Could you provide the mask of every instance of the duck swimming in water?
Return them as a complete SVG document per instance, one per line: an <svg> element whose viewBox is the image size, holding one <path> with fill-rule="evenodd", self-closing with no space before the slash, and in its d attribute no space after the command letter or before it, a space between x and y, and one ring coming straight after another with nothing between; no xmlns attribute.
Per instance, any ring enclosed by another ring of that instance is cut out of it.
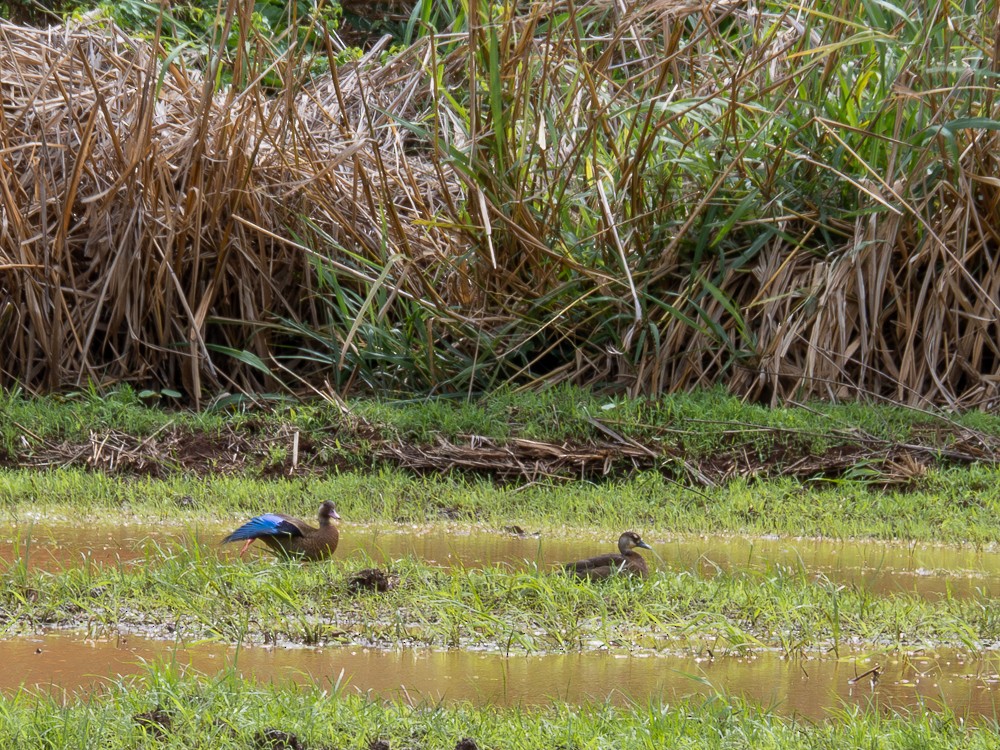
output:
<svg viewBox="0 0 1000 750"><path fill-rule="evenodd" d="M629 575L645 578L648 574L648 570L645 560L633 548L653 549L641 539L639 534L633 531L626 531L619 536L618 544L619 554L611 553L597 556L564 565L567 572L581 578L596 579L605 579L618 574Z"/></svg>
<svg viewBox="0 0 1000 750"><path fill-rule="evenodd" d="M315 528L301 519L278 513L270 513L255 517L224 538L221 542L226 543L246 540L239 554L241 558L255 539L260 539L274 552L280 556L301 558L315 561L331 556L336 549L339 539L339 531L332 521L341 519L331 501L325 501L319 506L318 516L319 528Z"/></svg>

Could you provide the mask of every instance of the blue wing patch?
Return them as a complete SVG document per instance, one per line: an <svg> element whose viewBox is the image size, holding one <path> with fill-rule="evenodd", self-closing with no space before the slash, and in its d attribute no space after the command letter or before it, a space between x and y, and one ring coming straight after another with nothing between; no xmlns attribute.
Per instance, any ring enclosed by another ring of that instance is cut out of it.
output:
<svg viewBox="0 0 1000 750"><path fill-rule="evenodd" d="M303 535L298 528L287 520L275 514L266 514L252 518L252 519L223 539L223 543L257 538L274 535L285 534L295 537Z"/></svg>

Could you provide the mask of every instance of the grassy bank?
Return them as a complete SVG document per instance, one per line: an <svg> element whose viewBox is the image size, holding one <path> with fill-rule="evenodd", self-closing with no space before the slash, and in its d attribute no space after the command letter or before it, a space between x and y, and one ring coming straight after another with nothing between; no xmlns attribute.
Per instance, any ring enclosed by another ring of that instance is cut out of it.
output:
<svg viewBox="0 0 1000 750"><path fill-rule="evenodd" d="M803 480L853 479L918 488L926 470L995 462L1000 456L1000 416L978 411L955 414L899 407L811 403L772 409L745 403L719 389L647 399L601 396L584 389L561 387L533 393L502 391L484 399L387 402L371 399L346 402L334 398L295 402L265 398L232 400L204 412L166 409L161 394L138 393L128 388L102 395L94 391L31 399L18 392L0 393L0 464L38 468L80 466L114 475L172 477L185 474L260 477L315 477L350 469L405 468L417 473L479 475L505 481L531 482L559 478L584 478L602 481L647 468L688 486L709 487L742 477L794 476Z"/></svg>
<svg viewBox="0 0 1000 750"><path fill-rule="evenodd" d="M226 675L213 679L182 678L168 670L159 670L135 681L118 684L96 698L62 700L24 696L0 702L0 743L7 747L81 748L98 746L111 750L141 747L171 747L243 750L267 747L268 738L285 741L274 746L332 750L336 748L406 747L416 750L473 750L537 750L541 748L689 748L807 750L926 748L987 750L999 742L996 724L967 725L949 713L926 713L905 717L847 710L834 722L816 724L779 718L764 710L724 697L670 705L638 704L628 710L599 705L577 708L560 706L539 710L474 708L463 704L444 706L372 701L325 688L282 688L254 685ZM457 745L468 738L477 745Z"/></svg>
<svg viewBox="0 0 1000 750"><path fill-rule="evenodd" d="M301 400L269 394L234 396L222 399L198 413L159 391L138 391L127 386L107 391L87 389L36 397L19 390L0 390L0 438L9 455L18 456L45 441L80 441L101 430L117 430L139 438L148 438L173 425L193 433L218 433L226 430L241 433L292 427L316 439L325 432L340 433L349 438L390 437L425 445L439 438L453 440L473 434L499 440L518 438L555 442L608 439L601 424L636 442L656 441L670 447L683 447L697 458L737 442L754 452L771 447L776 438L796 438L810 451L865 439L895 443L920 443L941 449L953 448L964 434L1000 439L1000 414L977 410L950 412L933 408L921 409L889 403L790 402L778 409L743 400L718 387L645 399L602 394L592 390L564 385L537 391L502 390L477 398L348 399L314 397Z"/></svg>
<svg viewBox="0 0 1000 750"><path fill-rule="evenodd" d="M947 645L972 650L992 647L1000 638L1000 603L987 596L928 600L912 594L878 596L865 589L835 584L807 572L782 568L725 572L709 577L694 571L658 571L645 581L622 578L606 582L579 581L545 568L517 572L501 566L473 570L435 567L414 559L395 560L390 567L399 584L386 593L352 591L348 578L371 563L363 560L307 565L269 560L245 561L219 558L210 547L190 543L148 547L145 560L108 567L83 566L56 572L29 571L16 562L0 573L0 629L11 633L32 632L50 626L85 628L97 634L136 632L169 638L214 638L227 642L359 643L387 647L419 645L521 652L545 651L706 649L719 654L768 646L792 655L804 651Z"/></svg>

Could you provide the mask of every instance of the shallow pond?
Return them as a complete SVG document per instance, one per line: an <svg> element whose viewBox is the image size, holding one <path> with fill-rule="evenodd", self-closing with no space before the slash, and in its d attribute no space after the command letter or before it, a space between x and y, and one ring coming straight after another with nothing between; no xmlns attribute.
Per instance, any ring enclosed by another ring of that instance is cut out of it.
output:
<svg viewBox="0 0 1000 750"><path fill-rule="evenodd" d="M180 645L130 636L109 640L92 640L70 634L51 634L0 641L0 691L9 695L18 689L76 691L88 690L120 675L142 674L149 664L168 662L212 676L232 666L247 678L267 682L314 682L325 686L339 682L348 690L413 701L468 701L484 704L531 706L559 700L575 703L610 700L614 703L672 701L685 696L713 694L717 690L755 700L779 713L819 719L848 705L892 710L935 709L943 704L969 720L995 717L1000 689L1000 654L973 660L954 652L902 654L892 653L838 660L786 660L771 651L745 659L733 657L710 659L671 655L632 656L609 654L506 656L456 651L407 650L387 651L352 648L237 648L218 644ZM874 687L867 676L852 684L853 678L877 664L884 670Z"/></svg>
<svg viewBox="0 0 1000 750"><path fill-rule="evenodd" d="M850 542L809 539L753 539L724 536L645 536L660 557L644 552L652 568L665 567L672 570L695 570L706 576L718 570L766 570L779 566L806 576L864 588L878 595L906 592L933 599L950 594L956 597L1000 595L1000 551L950 546L892 544L874 541ZM364 554L380 565L408 556L445 566L479 567L505 563L515 569L537 564L544 567L614 549L615 539L574 532L572 537L552 534L540 537L462 527L343 524L337 559ZM57 570L89 564L108 565L160 554L155 545L167 546L193 538L212 547L231 529L214 523L186 528L174 525L150 533L149 526L127 525L112 527L54 525L37 522L15 525L0 534L0 562L25 561L29 567ZM218 546L219 554L235 558L238 545ZM259 543L252 554L267 554Z"/></svg>

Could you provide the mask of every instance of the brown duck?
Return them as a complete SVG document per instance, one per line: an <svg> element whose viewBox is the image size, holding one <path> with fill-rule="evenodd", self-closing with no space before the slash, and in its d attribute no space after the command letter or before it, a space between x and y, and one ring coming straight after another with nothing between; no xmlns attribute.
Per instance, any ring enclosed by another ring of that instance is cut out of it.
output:
<svg viewBox="0 0 1000 750"><path fill-rule="evenodd" d="M619 574L630 575L645 578L648 574L648 570L645 560L637 553L632 550L637 547L647 549L653 549L643 541L638 533L631 531L627 531L620 535L618 542L619 554L612 553L593 557L576 562L564 564L566 571L581 578L598 579L604 579Z"/></svg>
<svg viewBox="0 0 1000 750"><path fill-rule="evenodd" d="M274 552L280 556L299 557L308 560L319 560L333 555L339 540L339 531L332 521L340 518L332 502L324 501L319 508L318 514L319 528L314 528L303 520L282 514L270 513L255 517L223 539L223 543L247 540L239 553L241 558L255 539L260 539Z"/></svg>

